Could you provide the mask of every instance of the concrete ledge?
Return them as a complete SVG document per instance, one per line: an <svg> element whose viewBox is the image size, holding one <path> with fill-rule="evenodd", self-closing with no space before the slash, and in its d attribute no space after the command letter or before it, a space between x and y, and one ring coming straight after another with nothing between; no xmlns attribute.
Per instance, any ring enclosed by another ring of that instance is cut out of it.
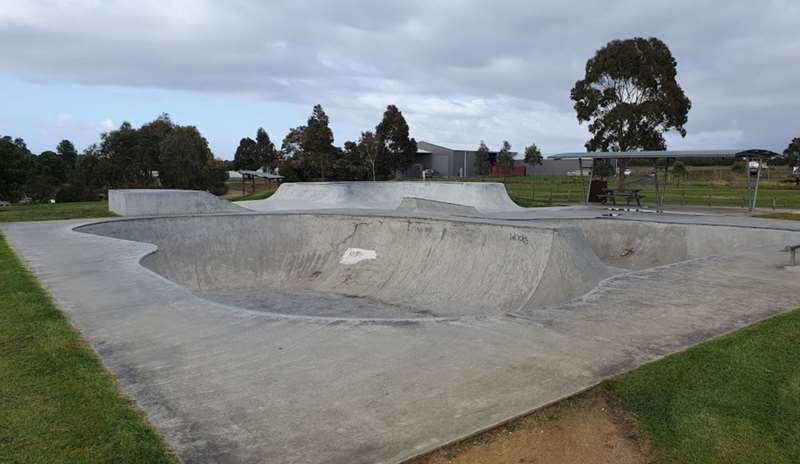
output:
<svg viewBox="0 0 800 464"><path fill-rule="evenodd" d="M208 192L203 191L185 190L151 189L111 189L109 193L109 210L121 216L163 216L187 214L226 212L246 212L246 209L219 198Z"/></svg>

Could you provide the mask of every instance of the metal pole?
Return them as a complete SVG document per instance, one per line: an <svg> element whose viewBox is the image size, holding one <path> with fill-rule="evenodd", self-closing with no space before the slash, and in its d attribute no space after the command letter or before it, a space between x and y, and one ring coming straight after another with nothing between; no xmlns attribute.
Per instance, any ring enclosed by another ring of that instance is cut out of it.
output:
<svg viewBox="0 0 800 464"><path fill-rule="evenodd" d="M758 167L756 181L755 186L752 203L751 207L751 211L756 208L757 204L757 197L760 178L762 159L759 159L758 164L759 162Z"/></svg>
<svg viewBox="0 0 800 464"><path fill-rule="evenodd" d="M748 210L752 212L751 203L751 188L750 181L749 160L749 156L746 156L745 158L746 188L746 197L748 205Z"/></svg>
<svg viewBox="0 0 800 464"><path fill-rule="evenodd" d="M588 205L591 192L591 186L593 178L593 173L595 165L595 161L593 161L588 182L588 188L586 189L585 204L587 204Z"/></svg>
<svg viewBox="0 0 800 464"><path fill-rule="evenodd" d="M664 187L661 193L661 212L665 211L664 210L664 199L667 195L667 188L669 185L669 158L667 158L664 163Z"/></svg>
<svg viewBox="0 0 800 464"><path fill-rule="evenodd" d="M462 177L466 177L467 167L467 153L468 152L464 151L463 168L463 173Z"/></svg>
<svg viewBox="0 0 800 464"><path fill-rule="evenodd" d="M654 175L655 184L656 198L656 210L659 214L661 212L660 207L660 192L658 178L657 157L653 159Z"/></svg>
<svg viewBox="0 0 800 464"><path fill-rule="evenodd" d="M582 158L578 157L579 170L579 174L581 182L580 182L582 189L582 195L585 199L586 195L585 185L582 180L583 174L583 169Z"/></svg>

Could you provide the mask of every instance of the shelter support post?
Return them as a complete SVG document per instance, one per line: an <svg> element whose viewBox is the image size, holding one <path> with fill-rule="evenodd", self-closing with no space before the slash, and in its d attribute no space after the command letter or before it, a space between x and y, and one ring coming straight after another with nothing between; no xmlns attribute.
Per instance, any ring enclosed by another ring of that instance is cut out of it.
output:
<svg viewBox="0 0 800 464"><path fill-rule="evenodd" d="M653 158L653 168L655 184L656 202L656 211L661 213L660 204L660 192L658 176L657 158Z"/></svg>
<svg viewBox="0 0 800 464"><path fill-rule="evenodd" d="M666 191L668 187L669 179L669 169L671 158L667 157L665 160L665 166L664 185L661 193L659 205L659 212L663 213L666 194Z"/></svg>
<svg viewBox="0 0 800 464"><path fill-rule="evenodd" d="M760 180L762 160L759 158L755 185L753 195L752 203L750 209L752 212L757 206L757 197ZM749 177L749 170L748 175Z"/></svg>
<svg viewBox="0 0 800 464"><path fill-rule="evenodd" d="M585 202L586 205L587 203L588 205L591 192L591 186L593 178L593 175L595 164L593 161L592 167L588 181L588 185L586 189Z"/></svg>
<svg viewBox="0 0 800 464"><path fill-rule="evenodd" d="M752 212L751 191L751 186L749 166L749 160L750 160L749 156L745 156L745 163L746 185L746 195L747 205L748 211Z"/></svg>

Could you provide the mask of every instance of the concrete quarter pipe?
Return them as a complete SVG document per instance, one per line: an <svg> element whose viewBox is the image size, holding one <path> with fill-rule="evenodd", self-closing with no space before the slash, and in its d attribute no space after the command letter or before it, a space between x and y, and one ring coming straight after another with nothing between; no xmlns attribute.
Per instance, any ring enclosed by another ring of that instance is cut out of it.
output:
<svg viewBox="0 0 800 464"><path fill-rule="evenodd" d="M404 198L415 198L471 207L482 212L514 211L520 209L509 197L503 184L497 183L425 182L310 182L306 183L285 183L268 199L238 203L243 207L257 211L320 209L371 209L394 210L400 206Z"/></svg>

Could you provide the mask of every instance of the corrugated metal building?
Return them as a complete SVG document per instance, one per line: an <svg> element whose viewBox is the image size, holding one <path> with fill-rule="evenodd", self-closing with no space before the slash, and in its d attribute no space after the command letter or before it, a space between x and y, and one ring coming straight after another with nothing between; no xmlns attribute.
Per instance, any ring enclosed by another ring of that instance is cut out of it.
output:
<svg viewBox="0 0 800 464"><path fill-rule="evenodd" d="M417 141L418 150L414 163L405 174L410 177L420 177L422 170L431 169L435 171L440 175L446 177L468 177L479 176L475 164L478 149L468 150L450 148L423 141ZM497 151L489 151L490 164L495 165ZM516 156L517 152L512 152L512 156Z"/></svg>
<svg viewBox="0 0 800 464"><path fill-rule="evenodd" d="M423 170L433 170L440 175L446 177L477 177L478 173L475 164L477 153L476 149L451 148L424 141L417 141L418 149L414 163L405 173L407 177L420 177ZM520 159L515 159L515 166L526 166L526 175L547 176L580 176L579 162L574 159L555 160L545 158L542 165L531 166L526 164ZM584 175L588 177L592 164L592 159L583 160ZM494 166L496 162L497 151L489 151L490 165ZM517 152L512 152L512 156L517 157Z"/></svg>

